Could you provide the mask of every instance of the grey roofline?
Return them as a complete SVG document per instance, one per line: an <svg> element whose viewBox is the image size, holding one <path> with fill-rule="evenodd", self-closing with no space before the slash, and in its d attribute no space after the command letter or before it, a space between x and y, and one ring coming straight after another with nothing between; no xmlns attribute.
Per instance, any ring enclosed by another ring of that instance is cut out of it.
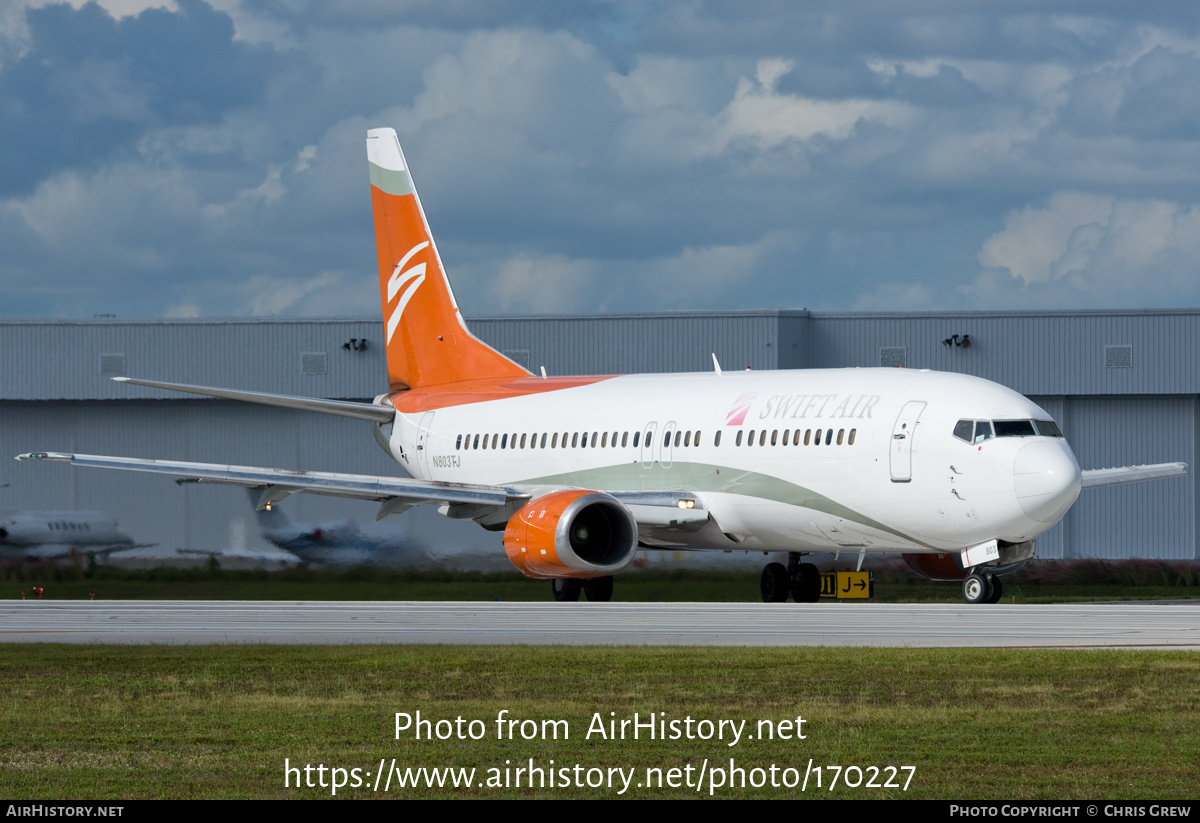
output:
<svg viewBox="0 0 1200 823"><path fill-rule="evenodd" d="M1200 308L1048 310L990 310L875 312L813 311L803 308L777 308L769 309L714 310L612 313L595 315L555 314L474 315L464 317L469 322L570 320L575 322L621 319L723 318L756 317L809 317L813 319L963 319L976 318L1139 317L1200 316ZM353 323L381 323L379 315L334 317L241 317L165 318L0 318L0 325L149 325L278 324L330 325Z"/></svg>

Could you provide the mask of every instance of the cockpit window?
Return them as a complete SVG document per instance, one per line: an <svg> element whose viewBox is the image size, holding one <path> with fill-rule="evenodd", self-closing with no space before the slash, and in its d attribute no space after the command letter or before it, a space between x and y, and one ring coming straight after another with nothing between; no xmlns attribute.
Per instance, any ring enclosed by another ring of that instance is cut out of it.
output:
<svg viewBox="0 0 1200 823"><path fill-rule="evenodd" d="M994 420L996 437L1009 437L1036 436L1032 421L1028 420Z"/></svg>
<svg viewBox="0 0 1200 823"><path fill-rule="evenodd" d="M953 436L968 443L972 442L972 438L974 426L974 421L970 420L961 420L956 423L953 432Z"/></svg>
<svg viewBox="0 0 1200 823"><path fill-rule="evenodd" d="M990 421L978 421L976 425L973 442L977 444L992 438L994 436L992 425Z"/></svg>
<svg viewBox="0 0 1200 823"><path fill-rule="evenodd" d="M1063 437L1061 430L1055 422L1051 420L1038 420L1034 421L1039 434L1043 436L1054 437Z"/></svg>

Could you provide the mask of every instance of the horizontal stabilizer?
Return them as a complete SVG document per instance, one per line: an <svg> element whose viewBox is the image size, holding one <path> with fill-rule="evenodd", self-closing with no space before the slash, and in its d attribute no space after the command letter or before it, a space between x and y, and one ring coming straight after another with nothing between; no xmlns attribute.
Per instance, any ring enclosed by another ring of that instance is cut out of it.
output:
<svg viewBox="0 0 1200 823"><path fill-rule="evenodd" d="M1082 488L1086 489L1187 475L1187 463L1167 463L1153 465L1087 470L1082 471Z"/></svg>
<svg viewBox="0 0 1200 823"><path fill-rule="evenodd" d="M276 406L363 419L384 424L393 422L395 413L394 408L366 403L291 396L231 389L143 380L126 377L113 377L114 381L140 386Z"/></svg>
<svg viewBox="0 0 1200 823"><path fill-rule="evenodd" d="M520 500L529 497L517 491L501 487L452 484L407 478L299 471L161 460L45 452L18 455L17 460L44 460L68 462L74 465L155 473L196 479L200 481L260 488L272 487L271 497L283 493L308 493L376 501L402 498L413 503L464 504L501 507L511 499Z"/></svg>

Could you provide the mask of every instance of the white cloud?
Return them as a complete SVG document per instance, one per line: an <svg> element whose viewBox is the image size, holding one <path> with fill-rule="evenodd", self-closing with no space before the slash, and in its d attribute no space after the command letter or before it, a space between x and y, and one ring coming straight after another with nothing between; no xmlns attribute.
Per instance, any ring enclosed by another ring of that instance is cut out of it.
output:
<svg viewBox="0 0 1200 823"><path fill-rule="evenodd" d="M313 277L304 279L279 277L267 275L256 275L251 277L237 289L244 297L243 312L253 316L273 316L284 312L314 293L343 285L344 274L336 272L326 272Z"/></svg>
<svg viewBox="0 0 1200 823"><path fill-rule="evenodd" d="M1005 268L1015 277L1028 283L1042 282L1062 276L1066 271L1073 270L1085 245L1096 246L1092 229L1106 227L1114 202L1113 197L1071 192L1054 194L1047 209L1028 208L1008 214L1005 230L990 237L984 244L979 254L979 260L983 266Z"/></svg>
<svg viewBox="0 0 1200 823"><path fill-rule="evenodd" d="M1062 191L1052 197L1044 210L1031 207L1008 215L1005 230L988 238L978 256L984 266L1005 270L1024 286L1055 285L1058 294L1071 290L1102 304L1170 304L1173 296L1193 301L1200 286L1200 206L1157 200L1138 200ZM995 280L978 281L977 287L995 288Z"/></svg>
<svg viewBox="0 0 1200 823"><path fill-rule="evenodd" d="M199 317L201 313L199 307L195 301L189 300L174 304L168 307L164 313L164 317L169 318L194 318Z"/></svg>
<svg viewBox="0 0 1200 823"><path fill-rule="evenodd" d="M848 139L860 121L873 121L900 128L910 122L915 112L909 105L892 101L861 99L822 100L778 93L776 83L794 67L790 62L774 59L759 61L755 82L742 77L733 98L711 124L707 142L710 153L721 153L734 143L749 142L762 149L772 148L789 140L808 141L819 136L834 140Z"/></svg>
<svg viewBox="0 0 1200 823"><path fill-rule="evenodd" d="M569 259L561 255L541 256L519 254L503 263L489 286L489 291L499 308L506 310L515 309L520 312L551 313L582 309L587 295L591 290L596 267L591 261Z"/></svg>
<svg viewBox="0 0 1200 823"><path fill-rule="evenodd" d="M262 183L257 186L238 191L231 200L221 203L211 203L203 206L203 212L209 219L221 221L235 218L247 209L260 205L271 205L284 196L287 190L282 181L282 167L273 166L268 169L266 177Z"/></svg>

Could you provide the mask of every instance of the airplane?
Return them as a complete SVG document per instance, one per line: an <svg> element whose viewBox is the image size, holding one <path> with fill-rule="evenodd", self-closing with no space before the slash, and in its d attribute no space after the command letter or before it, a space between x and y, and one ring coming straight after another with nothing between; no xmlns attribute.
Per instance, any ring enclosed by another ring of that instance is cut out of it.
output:
<svg viewBox="0 0 1200 823"><path fill-rule="evenodd" d="M412 542L396 531L364 532L355 521L344 519L314 523L293 521L280 505L273 504L257 509L260 491L254 488L248 488L251 504L256 507L256 520L264 538L273 545L290 553L305 562L338 565L378 564L405 561L424 560L424 552Z"/></svg>
<svg viewBox="0 0 1200 823"><path fill-rule="evenodd" d="M377 520L429 503L448 518L467 519L503 534L506 557L528 577L550 579L555 600L611 600L614 575L629 566L640 547L678 550L787 552L788 563L768 563L759 582L763 601L815 602L819 599L820 570L804 556L822 552L866 554L901 551L915 571L934 578L961 581L968 603L997 602L1003 588L997 576L1014 570L1034 555L1036 538L1060 520L1085 488L1186 474L1185 463L1082 471L1053 417L1019 393L979 377L917 369L873 368L725 372L715 358L709 373L568 376L535 375L471 335L459 309L394 129L368 130L367 145L389 389L367 404L118 377L118 382L357 418L372 422L375 441L410 476L387 477L47 452L17 457L171 475L253 488L261 510L299 491L379 502Z"/></svg>
<svg viewBox="0 0 1200 823"><path fill-rule="evenodd" d="M0 557L14 559L53 559L69 556L72 551L102 554L137 547L132 538L121 532L115 518L102 512L20 511L0 517Z"/></svg>

